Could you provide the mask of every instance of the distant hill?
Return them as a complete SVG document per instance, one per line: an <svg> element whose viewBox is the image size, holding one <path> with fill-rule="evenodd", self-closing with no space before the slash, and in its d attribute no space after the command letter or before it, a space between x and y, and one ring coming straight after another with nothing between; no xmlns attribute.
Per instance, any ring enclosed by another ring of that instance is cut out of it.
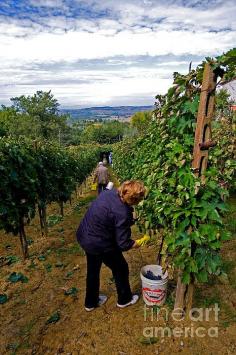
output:
<svg viewBox="0 0 236 355"><path fill-rule="evenodd" d="M121 106L115 107L105 106L103 107L95 107L76 109L61 109L60 111L64 114L70 114L71 118L73 121L85 119L87 120L102 119L117 119L121 120L124 119L124 120L128 118L137 112L144 111L148 111L154 109L154 107L152 106Z"/></svg>

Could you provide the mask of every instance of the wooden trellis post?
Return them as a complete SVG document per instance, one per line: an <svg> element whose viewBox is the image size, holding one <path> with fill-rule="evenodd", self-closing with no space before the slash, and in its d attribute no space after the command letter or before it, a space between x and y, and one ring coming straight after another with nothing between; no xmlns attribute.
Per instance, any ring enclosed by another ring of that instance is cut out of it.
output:
<svg viewBox="0 0 236 355"><path fill-rule="evenodd" d="M217 79L217 74L214 73L209 64L206 64L204 69L203 80L198 111L197 118L197 123L195 132L195 136L192 167L196 175L201 177L202 181L204 181L204 176L203 174L207 167L208 159L208 154L209 148L215 145L211 138L211 121L214 113L215 95L215 91Z"/></svg>
<svg viewBox="0 0 236 355"><path fill-rule="evenodd" d="M197 117L197 123L195 133L195 137L193 155L192 167L195 174L201 178L204 183L204 171L206 170L208 161L208 154L209 148L215 145L211 138L211 121L214 113L215 95L215 91L218 73L212 70L211 66L207 63L204 68L203 79L200 97L200 99ZM191 281L189 285L183 284L181 280L181 272L178 277L175 304L174 309L181 309L188 312L192 306L194 283L193 274L191 277ZM193 255L195 251L196 245L192 242L191 253Z"/></svg>

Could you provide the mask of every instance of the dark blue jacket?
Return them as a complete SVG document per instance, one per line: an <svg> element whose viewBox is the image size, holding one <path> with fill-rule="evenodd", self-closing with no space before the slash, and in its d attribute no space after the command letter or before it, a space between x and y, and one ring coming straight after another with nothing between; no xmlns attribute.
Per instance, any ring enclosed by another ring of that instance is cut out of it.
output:
<svg viewBox="0 0 236 355"><path fill-rule="evenodd" d="M76 234L78 242L87 253L94 254L98 254L118 249L122 251L127 251L133 246L134 242L131 238L131 226L133 223L133 215L132 217L133 208L122 202L118 194L117 190L114 189L110 191L103 191L91 205L89 208L80 224Z"/></svg>

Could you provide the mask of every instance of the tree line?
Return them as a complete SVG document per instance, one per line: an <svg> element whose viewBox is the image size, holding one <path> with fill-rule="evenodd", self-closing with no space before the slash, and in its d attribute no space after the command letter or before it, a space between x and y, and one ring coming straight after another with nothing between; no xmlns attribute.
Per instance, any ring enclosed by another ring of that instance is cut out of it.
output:
<svg viewBox="0 0 236 355"><path fill-rule="evenodd" d="M134 115L131 120L131 124L128 122L124 122L116 120L92 121L80 121L72 122L69 115L60 113L59 105L57 100L50 91L46 92L42 91L37 91L34 95L30 96L23 95L18 97L11 98L11 106L6 106L2 105L0 112L0 137L4 137L9 136L17 138L24 136L33 139L50 140L66 146L91 143L110 144L120 141L125 137L134 135L144 129L148 119L150 118L150 114L141 112Z"/></svg>

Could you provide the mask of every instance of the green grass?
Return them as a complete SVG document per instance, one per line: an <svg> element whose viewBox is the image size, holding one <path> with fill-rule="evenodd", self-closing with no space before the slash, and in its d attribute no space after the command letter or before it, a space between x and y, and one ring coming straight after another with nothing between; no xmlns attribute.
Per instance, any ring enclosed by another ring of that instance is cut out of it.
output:
<svg viewBox="0 0 236 355"><path fill-rule="evenodd" d="M67 272L67 273L65 277L65 279L71 279L73 277L74 273L74 271L71 271Z"/></svg>
<svg viewBox="0 0 236 355"><path fill-rule="evenodd" d="M35 261L31 260L31 264L27 267L28 269L33 270L37 268L37 265L33 262Z"/></svg>
<svg viewBox="0 0 236 355"><path fill-rule="evenodd" d="M211 306L212 305L216 304L220 304L221 302L220 297L217 295L213 296L211 296L207 298L206 297L203 301L203 307L206 307L207 308Z"/></svg>
<svg viewBox="0 0 236 355"><path fill-rule="evenodd" d="M200 289L200 287L196 287L195 289L194 298L195 301L193 302L195 303L197 307L203 307L207 308L210 306L215 304L216 302L220 307L221 303L221 300L219 292L216 288L212 288L204 290L203 287L207 285L202 285ZM209 290L211 293L213 294L209 294Z"/></svg>
<svg viewBox="0 0 236 355"><path fill-rule="evenodd" d="M20 348L20 344L18 343L10 343L6 346L6 350L8 351L12 351L10 353L10 355L15 355L19 349Z"/></svg>
<svg viewBox="0 0 236 355"><path fill-rule="evenodd" d="M224 260L222 266L223 271L230 276L230 275L232 271L235 267L236 265L236 261L234 260Z"/></svg>
<svg viewBox="0 0 236 355"><path fill-rule="evenodd" d="M63 217L60 215L49 215L47 221L47 223L48 227L52 227L57 224L63 220Z"/></svg>
<svg viewBox="0 0 236 355"><path fill-rule="evenodd" d="M50 264L45 264L44 266L46 271L49 272L53 271L52 270L52 265Z"/></svg>
<svg viewBox="0 0 236 355"><path fill-rule="evenodd" d="M27 303L27 301L25 299L21 298L19 299L14 302L14 306L21 305L26 305Z"/></svg>
<svg viewBox="0 0 236 355"><path fill-rule="evenodd" d="M19 334L21 336L26 336L30 335L31 332L33 328L36 323L36 320L31 320L30 322L25 325L20 329Z"/></svg>
<svg viewBox="0 0 236 355"><path fill-rule="evenodd" d="M221 307L219 323L220 323L220 326L224 327L222 328L226 328L229 326L234 323L236 323L236 312L232 307L225 303L223 303Z"/></svg>
<svg viewBox="0 0 236 355"><path fill-rule="evenodd" d="M78 243L73 244L72 246L59 248L56 252L58 256L63 255L61 254L73 255L75 254L84 255L84 253L82 249Z"/></svg>
<svg viewBox="0 0 236 355"><path fill-rule="evenodd" d="M234 260L224 260L223 263L223 269L226 274L227 274L229 281L230 286L234 289L236 290L236 261Z"/></svg>
<svg viewBox="0 0 236 355"><path fill-rule="evenodd" d="M78 211L83 207L87 205L93 201L93 200L97 197L92 195L91 197L90 195L85 197L84 198L77 202L77 203L74 209L76 210L74 211Z"/></svg>
<svg viewBox="0 0 236 355"><path fill-rule="evenodd" d="M166 304L167 305L169 309L173 309L174 305L174 301L172 297L170 296L172 295L168 295L166 299L165 305Z"/></svg>

